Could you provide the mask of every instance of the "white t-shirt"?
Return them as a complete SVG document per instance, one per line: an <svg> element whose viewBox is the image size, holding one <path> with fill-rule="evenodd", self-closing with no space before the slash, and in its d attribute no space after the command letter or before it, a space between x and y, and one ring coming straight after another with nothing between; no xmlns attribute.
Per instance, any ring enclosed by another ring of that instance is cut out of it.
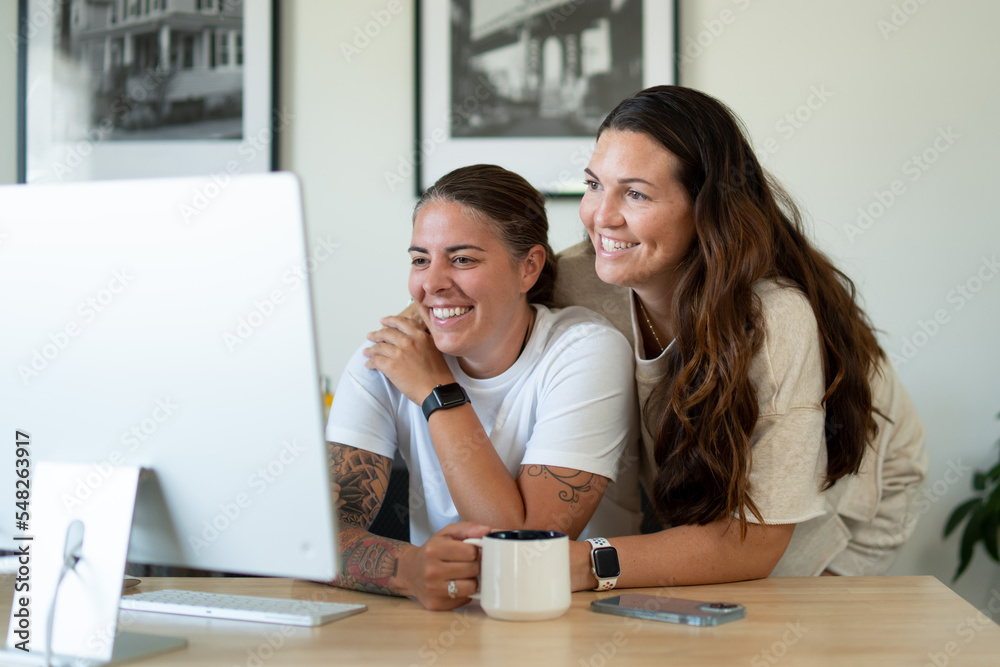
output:
<svg viewBox="0 0 1000 667"><path fill-rule="evenodd" d="M469 378L453 356L444 355L457 383L463 387L493 446L513 477L521 465L546 465L564 467L601 475L613 480L584 535L606 537L636 533L640 518L638 487L638 410L635 397L632 353L625 338L597 313L578 307L553 310L534 304L537 315L529 341L514 365L496 377L484 379ZM444 526L461 520L449 493L421 408L402 395L381 372L366 369L361 349L352 357L337 387L326 432L327 440L370 451L391 458L398 448L410 471L410 540L419 546Z"/></svg>

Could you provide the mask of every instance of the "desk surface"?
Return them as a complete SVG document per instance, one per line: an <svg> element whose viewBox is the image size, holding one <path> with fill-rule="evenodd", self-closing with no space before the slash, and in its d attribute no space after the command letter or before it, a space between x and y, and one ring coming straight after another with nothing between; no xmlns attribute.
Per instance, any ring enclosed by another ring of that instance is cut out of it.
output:
<svg viewBox="0 0 1000 667"><path fill-rule="evenodd" d="M122 611L120 624L130 631L187 637L189 647L135 664L155 665L275 667L279 665L492 665L526 664L583 666L737 664L754 666L821 665L1000 665L1000 627L989 619L1000 619L1000 593L985 616L933 577L819 577L815 578L778 578L742 583L629 591L694 599L744 603L748 617L714 628L700 628L592 613L588 608L591 601L617 592L573 594L573 606L561 619L527 624L490 620L475 602L453 612L427 612L409 599L369 595L289 579L150 578L136 590L171 588L368 604L368 611L315 629ZM13 577L0 577L0 601L9 615Z"/></svg>

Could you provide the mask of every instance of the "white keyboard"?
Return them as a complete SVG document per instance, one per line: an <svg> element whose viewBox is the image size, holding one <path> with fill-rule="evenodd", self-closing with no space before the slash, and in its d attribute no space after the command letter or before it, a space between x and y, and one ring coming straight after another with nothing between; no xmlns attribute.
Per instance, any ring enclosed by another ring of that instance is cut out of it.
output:
<svg viewBox="0 0 1000 667"><path fill-rule="evenodd" d="M127 595L121 598L120 609L224 619L304 626L317 626L365 611L366 605L222 594L168 589Z"/></svg>

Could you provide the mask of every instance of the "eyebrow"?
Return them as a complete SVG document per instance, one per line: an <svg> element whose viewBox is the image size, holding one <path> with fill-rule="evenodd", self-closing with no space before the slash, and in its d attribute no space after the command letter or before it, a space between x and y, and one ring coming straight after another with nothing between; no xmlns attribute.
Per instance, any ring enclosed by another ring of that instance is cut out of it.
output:
<svg viewBox="0 0 1000 667"><path fill-rule="evenodd" d="M466 250L476 250L482 252L486 252L486 250L477 246L469 244L462 244L460 245L450 246L445 248L445 252L450 254L451 253ZM430 254L428 250L424 248L416 246L410 246L407 252L416 252L426 254Z"/></svg>
<svg viewBox="0 0 1000 667"><path fill-rule="evenodd" d="M620 184L639 183L645 184L651 187L655 187L654 184L644 179L636 177L631 178L618 179ZM589 168L585 168L584 171L595 179L599 181L600 179Z"/></svg>

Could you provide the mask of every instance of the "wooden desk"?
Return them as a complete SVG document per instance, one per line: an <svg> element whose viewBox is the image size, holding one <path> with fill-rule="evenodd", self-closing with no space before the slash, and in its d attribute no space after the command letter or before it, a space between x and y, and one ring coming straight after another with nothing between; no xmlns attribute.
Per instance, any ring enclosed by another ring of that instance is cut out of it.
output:
<svg viewBox="0 0 1000 667"><path fill-rule="evenodd" d="M528 665L609 667L615 665L807 665L811 666L879 665L991 665L1000 665L1000 628L990 618L1000 620L1000 591L985 617L933 577L776 578L724 585L633 591L695 599L740 602L747 607L747 618L714 628L700 628L593 613L587 608L592 600L617 593L574 593L572 608L561 619L527 624L488 619L475 602L455 612L427 612L410 600L357 593L288 579L153 578L144 580L138 590L169 588L365 603L369 610L315 629L122 611L120 621L127 630L187 637L189 648L135 664L150 665L277 667L281 665ZM0 577L0 602L9 614L13 577Z"/></svg>

